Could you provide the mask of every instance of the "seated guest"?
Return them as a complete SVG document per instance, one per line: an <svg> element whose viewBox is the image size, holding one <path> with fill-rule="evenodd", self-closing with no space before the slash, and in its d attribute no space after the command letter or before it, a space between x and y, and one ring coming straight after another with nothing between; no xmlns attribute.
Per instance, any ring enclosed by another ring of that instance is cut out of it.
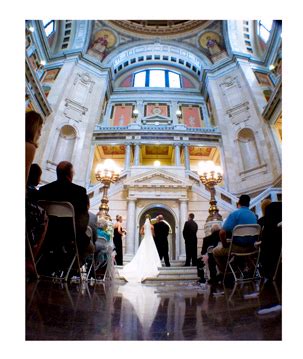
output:
<svg viewBox="0 0 303 359"><path fill-rule="evenodd" d="M201 283L205 283L204 272L204 267L207 261L208 265L210 274L210 278L208 282L210 284L214 282L216 277L217 272L216 267L216 263L215 261L212 253L207 253L208 248L212 246L212 247L216 247L217 246L220 239L219 234L220 230L220 226L217 224L213 224L211 228L211 233L210 235L203 238L203 243L201 253L202 257L198 258L197 271L198 269L198 275L200 279L199 282Z"/></svg>
<svg viewBox="0 0 303 359"><path fill-rule="evenodd" d="M257 224L257 219L255 214L249 209L250 199L249 195L240 195L239 201L237 205L238 209L229 214L229 215L223 224L223 226L219 233L220 238L220 242L213 250L213 254L219 270L220 272L220 278L223 277L225 270L230 244L226 241L232 237L232 232L235 226L239 225L250 224ZM248 246L253 248L254 242L254 238L248 237L240 237L238 238L234 238L233 244L233 248L238 252L246 252Z"/></svg>
<svg viewBox="0 0 303 359"><path fill-rule="evenodd" d="M42 173L42 170L38 164L35 163L31 165L26 186L26 198L32 200L36 202L38 199L38 191L37 187L40 182Z"/></svg>
<svg viewBox="0 0 303 359"><path fill-rule="evenodd" d="M264 218L265 214L265 210L268 205L272 202L271 199L267 198L263 200L262 201L261 203L262 217L259 218L257 222L261 227L261 229L263 229L265 217Z"/></svg>
<svg viewBox="0 0 303 359"><path fill-rule="evenodd" d="M39 184L42 171L38 164L32 164L30 168L29 173L27 184L26 199L26 234L33 254L34 260L38 257L42 245L44 240L48 225L48 218L45 210L37 204L37 195L38 191L35 187ZM32 260L29 249L30 248L26 247L26 264L27 272L29 275L34 272Z"/></svg>
<svg viewBox="0 0 303 359"><path fill-rule="evenodd" d="M75 221L77 238L77 244L80 257L84 259L88 255L94 252L94 248L90 242L90 238L85 234L89 221L89 217L87 205L87 194L85 188L72 183L74 173L73 166L69 161L62 161L57 166L56 170L57 176L57 180L41 187L39 190L39 200L58 201L65 201L69 202L73 205L75 214Z"/></svg>
<svg viewBox="0 0 303 359"><path fill-rule="evenodd" d="M266 207L265 211L264 220L264 224L261 236L261 242L262 240L261 249L260 261L263 273L266 278L271 279L273 278L278 260L281 252L282 244L282 227L277 225L282 221L282 202L272 202Z"/></svg>
<svg viewBox="0 0 303 359"><path fill-rule="evenodd" d="M106 261L108 252L108 248L109 246L113 247L113 242L111 241L110 234L107 232L108 224L105 218L100 218L97 223L97 233L96 250L98 253L96 261L97 262L97 266L103 262Z"/></svg>
<svg viewBox="0 0 303 359"><path fill-rule="evenodd" d="M43 123L43 120L40 114L34 111L30 111L26 112L26 150L25 148L26 156L26 182L27 182L30 169L32 163L36 152L36 150L38 147L38 141L40 137Z"/></svg>

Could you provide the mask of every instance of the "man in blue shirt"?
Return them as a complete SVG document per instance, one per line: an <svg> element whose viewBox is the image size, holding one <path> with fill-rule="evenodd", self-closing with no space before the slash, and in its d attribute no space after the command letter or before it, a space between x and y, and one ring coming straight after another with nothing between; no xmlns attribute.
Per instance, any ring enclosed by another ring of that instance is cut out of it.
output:
<svg viewBox="0 0 303 359"><path fill-rule="evenodd" d="M213 249L213 255L216 261L218 268L222 277L225 270L229 248L229 244L226 239L231 238L234 227L238 225L247 224L257 224L257 218L255 214L250 210L249 211L250 197L247 195L241 195L239 199L238 205L238 209L233 212L229 215L224 223L222 228L219 233L220 239L218 246ZM242 238L240 237L238 238L234 238L233 243L233 248L238 252L247 252L247 246L253 246L255 239L251 237L246 237Z"/></svg>

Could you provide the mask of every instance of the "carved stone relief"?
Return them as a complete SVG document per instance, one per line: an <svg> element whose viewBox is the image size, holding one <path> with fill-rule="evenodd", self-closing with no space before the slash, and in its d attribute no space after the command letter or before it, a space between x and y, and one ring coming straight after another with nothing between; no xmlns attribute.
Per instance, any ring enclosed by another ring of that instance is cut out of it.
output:
<svg viewBox="0 0 303 359"><path fill-rule="evenodd" d="M82 116L85 115L88 109L86 106L87 101L89 96L92 92L95 82L91 80L91 79L88 73L77 73L73 82L69 97L65 99L65 105L64 114L66 117L78 122L82 121Z"/></svg>
<svg viewBox="0 0 303 359"><path fill-rule="evenodd" d="M251 116L250 113L250 107L249 102L244 93L240 82L237 76L228 76L219 84L223 97L226 109L226 114L233 124L237 125L242 122L248 121Z"/></svg>

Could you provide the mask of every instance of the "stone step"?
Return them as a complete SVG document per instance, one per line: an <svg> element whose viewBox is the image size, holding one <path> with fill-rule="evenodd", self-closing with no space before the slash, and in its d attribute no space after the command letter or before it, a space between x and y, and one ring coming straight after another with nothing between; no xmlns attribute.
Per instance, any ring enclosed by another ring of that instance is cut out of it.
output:
<svg viewBox="0 0 303 359"><path fill-rule="evenodd" d="M188 267L173 266L169 267L160 267L159 269L159 273L158 277L152 278L148 278L143 282L146 283L152 282L167 281L191 281L196 280L198 279L197 275L197 271L196 267ZM121 269L124 267L122 266L115 266L116 269ZM123 278L119 278L117 279L121 279Z"/></svg>

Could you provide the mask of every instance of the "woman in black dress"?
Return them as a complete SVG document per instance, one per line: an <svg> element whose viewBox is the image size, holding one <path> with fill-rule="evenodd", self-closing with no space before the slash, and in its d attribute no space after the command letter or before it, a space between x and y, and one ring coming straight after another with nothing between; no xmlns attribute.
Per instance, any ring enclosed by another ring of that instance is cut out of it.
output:
<svg viewBox="0 0 303 359"><path fill-rule="evenodd" d="M123 265L123 259L122 240L122 236L124 232L123 228L122 227L122 216L118 215L116 217L116 221L117 221L114 226L114 237L113 239L116 252L117 253L115 258L117 266L118 265Z"/></svg>

